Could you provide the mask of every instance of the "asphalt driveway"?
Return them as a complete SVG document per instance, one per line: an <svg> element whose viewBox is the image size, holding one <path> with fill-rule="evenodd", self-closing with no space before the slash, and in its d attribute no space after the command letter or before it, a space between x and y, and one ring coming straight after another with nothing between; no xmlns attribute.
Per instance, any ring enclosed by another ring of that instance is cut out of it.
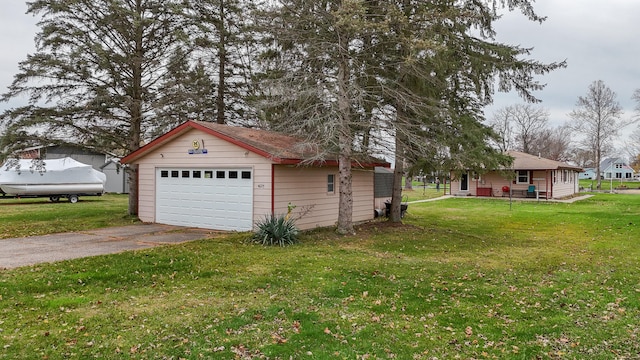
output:
<svg viewBox="0 0 640 360"><path fill-rule="evenodd" d="M188 228L158 224L141 224L122 227L115 227L76 232L17 238L0 239L0 269L6 269L42 263L92 256L116 253L131 250L143 249L161 245L174 244L206 238L210 238L216 232L206 229Z"/></svg>

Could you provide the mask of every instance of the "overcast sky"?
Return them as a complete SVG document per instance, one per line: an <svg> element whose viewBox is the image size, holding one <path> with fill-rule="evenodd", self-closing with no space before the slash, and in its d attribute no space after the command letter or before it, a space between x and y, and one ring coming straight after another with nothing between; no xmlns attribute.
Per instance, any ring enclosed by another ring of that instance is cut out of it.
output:
<svg viewBox="0 0 640 360"><path fill-rule="evenodd" d="M567 60L568 66L538 79L548 87L535 95L544 102L540 105L549 111L552 125L558 125L570 120L568 114L575 106L577 98L586 94L588 87L593 81L601 80L617 94L617 99L625 110L625 117L632 117L635 104L630 100L634 90L640 87L640 20L640 0L538 0L534 5L538 14L549 17L543 24L532 23L518 13L509 13L497 24L498 41L534 48L531 58L546 62ZM2 0L0 15L0 41L3 49L0 53L0 92L5 92L18 68L18 62L34 51L34 37L37 30L35 18L25 14L27 5L21 0ZM502 107L523 102L515 93L496 93L494 105L486 109L486 118L491 118L495 110ZM0 111L21 104L17 103L0 103Z"/></svg>

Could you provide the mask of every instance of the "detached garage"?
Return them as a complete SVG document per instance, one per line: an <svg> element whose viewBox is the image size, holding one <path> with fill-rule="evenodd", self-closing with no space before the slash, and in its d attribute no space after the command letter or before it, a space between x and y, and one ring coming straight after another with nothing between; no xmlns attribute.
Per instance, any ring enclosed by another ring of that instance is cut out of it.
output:
<svg viewBox="0 0 640 360"><path fill-rule="evenodd" d="M297 227L307 229L334 225L337 221L339 189L337 160L330 159L313 165L301 165L303 160L310 157L313 149L298 139L273 132L195 121L188 121L122 159L122 163L138 164L139 202L138 215L142 221L222 230L248 231L253 229L255 223L271 213L286 214L289 204L296 205L292 215L297 218ZM379 166L390 166L385 161L374 159L366 159L353 166L353 221L369 220L374 217L374 167Z"/></svg>

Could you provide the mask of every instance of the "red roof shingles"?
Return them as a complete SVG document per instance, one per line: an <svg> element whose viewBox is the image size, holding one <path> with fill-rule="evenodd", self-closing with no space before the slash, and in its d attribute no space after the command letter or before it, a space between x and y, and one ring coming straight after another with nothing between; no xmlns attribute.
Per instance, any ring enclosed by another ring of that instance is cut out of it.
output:
<svg viewBox="0 0 640 360"><path fill-rule="evenodd" d="M307 159L317 157L319 153L314 146L294 137L270 131L250 128L238 127L202 121L188 121L121 159L123 163L131 163L142 157L147 153L189 130L198 129L267 158L279 164L299 164ZM389 166L386 161L373 158L358 161L359 166ZM326 164L337 164L337 157L333 157L320 162Z"/></svg>

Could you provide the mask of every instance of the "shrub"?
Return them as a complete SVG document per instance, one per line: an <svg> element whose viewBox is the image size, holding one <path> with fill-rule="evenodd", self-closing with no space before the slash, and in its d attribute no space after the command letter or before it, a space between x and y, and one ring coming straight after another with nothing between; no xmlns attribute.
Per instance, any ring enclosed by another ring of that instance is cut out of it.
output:
<svg viewBox="0 0 640 360"><path fill-rule="evenodd" d="M264 245L275 245L284 246L293 244L298 242L298 237L299 231L294 224L294 220L281 215L277 216L272 213L257 224L257 229L252 238L252 241Z"/></svg>

